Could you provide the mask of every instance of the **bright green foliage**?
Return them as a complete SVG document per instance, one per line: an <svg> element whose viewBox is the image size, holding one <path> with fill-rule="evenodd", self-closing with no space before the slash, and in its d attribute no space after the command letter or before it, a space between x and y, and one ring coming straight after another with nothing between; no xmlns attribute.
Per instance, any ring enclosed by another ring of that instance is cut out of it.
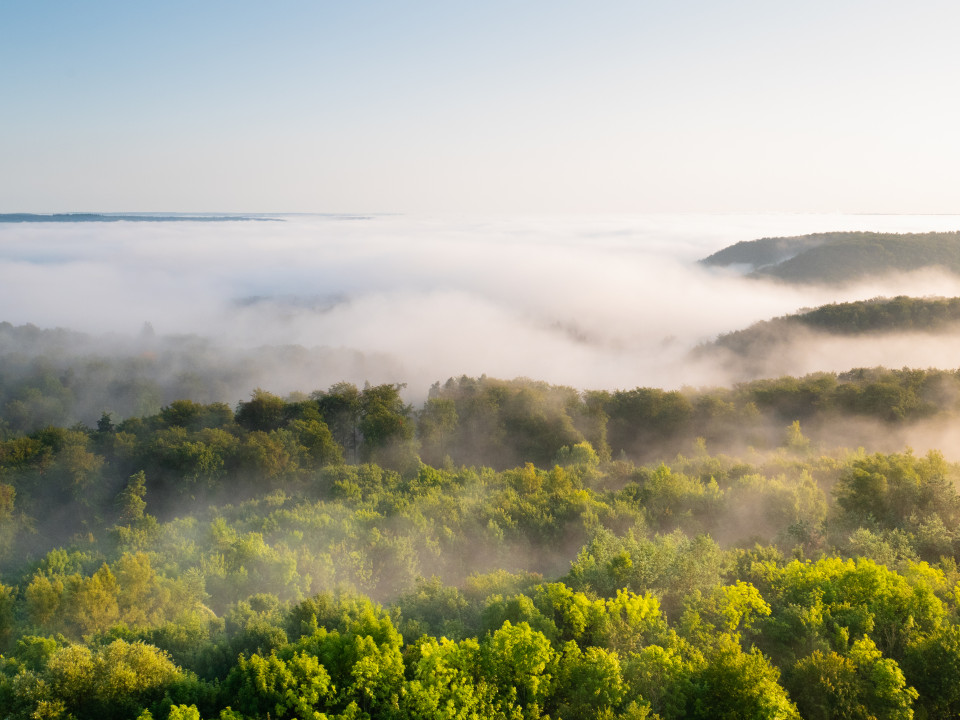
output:
<svg viewBox="0 0 960 720"><path fill-rule="evenodd" d="M558 662L558 681L553 702L559 705L563 716L581 718L611 710L620 706L626 695L626 685L623 679L618 654L599 647L589 647L583 652L575 642L568 642L564 647L562 656Z"/></svg>
<svg viewBox="0 0 960 720"><path fill-rule="evenodd" d="M485 632L494 632L508 621L514 624L522 622L526 624L549 639L552 643L556 643L560 636L560 632L552 617L544 615L535 604L532 598L521 594L506 599L499 595L493 595L487 598L485 607L481 616L481 629Z"/></svg>
<svg viewBox="0 0 960 720"><path fill-rule="evenodd" d="M764 718L775 720L799 719L800 715L784 689L778 682L780 674L759 651L754 650L746 654L732 638L721 636L706 663L691 676L691 691L687 698L685 718L754 720Z"/></svg>
<svg viewBox="0 0 960 720"><path fill-rule="evenodd" d="M16 713L11 717L56 717L67 708L77 720L126 720L137 715L146 705L156 702L186 678L164 653L144 643L116 640L107 645L94 649L72 644L55 649L46 646L41 653L32 653L25 647L22 652L29 664L22 666L13 674L0 679L0 700L11 689L16 699L10 707Z"/></svg>
<svg viewBox="0 0 960 720"><path fill-rule="evenodd" d="M606 607L602 600L590 600L584 593L575 592L561 583L550 583L538 587L533 598L536 606L553 627L557 628L560 642L572 640L590 644L593 635L598 633Z"/></svg>
<svg viewBox="0 0 960 720"><path fill-rule="evenodd" d="M81 635L105 630L119 621L120 613L118 598L119 590L115 576L108 565L104 565L87 579L75 575L67 578L66 596L63 605L65 619L68 627L76 628Z"/></svg>
<svg viewBox="0 0 960 720"><path fill-rule="evenodd" d="M699 525L705 529L708 518L719 514L722 501L722 494L716 482L712 481L705 483L699 479L674 472L663 463L654 472L647 475L635 490L637 498L644 507L651 525L663 531L670 531L682 526L695 528Z"/></svg>
<svg viewBox="0 0 960 720"><path fill-rule="evenodd" d="M193 705L189 706L180 704L182 705L172 706L167 717L167 720L201 720L200 714L197 708Z"/></svg>
<svg viewBox="0 0 960 720"><path fill-rule="evenodd" d="M804 717L813 720L842 717L884 720L911 720L913 713L912 706L919 693L907 685L904 676L896 662L883 656L870 639L865 637L854 642L846 656L831 652L824 653L817 651L797 662L789 677L791 693Z"/></svg>
<svg viewBox="0 0 960 720"><path fill-rule="evenodd" d="M388 615L363 597L322 595L301 603L294 611L291 624L300 638L291 648L318 657L331 679L331 698L328 704L332 712L343 712L352 705L366 713L377 713L395 707L399 701L404 671L401 649L403 641Z"/></svg>
<svg viewBox="0 0 960 720"><path fill-rule="evenodd" d="M332 691L330 676L316 657L301 651L279 657L274 652L266 657L254 654L248 658L241 656L225 682L225 695L239 712L255 717L270 716L279 720L294 718L298 720L323 720L326 716L318 711Z"/></svg>
<svg viewBox="0 0 960 720"><path fill-rule="evenodd" d="M696 669L702 667L705 661L700 653L680 641L664 646L650 645L631 655L625 666L624 672L628 685L637 696L650 703L654 711L664 718L684 718L688 699L694 691L693 676Z"/></svg>
<svg viewBox="0 0 960 720"><path fill-rule="evenodd" d="M594 633L593 638L597 645L615 650L623 654L639 651L642 647L662 640L668 633L668 626L661 612L658 600L649 594L639 595L626 590L619 590L615 598L605 600L604 612Z"/></svg>
<svg viewBox="0 0 960 720"><path fill-rule="evenodd" d="M418 657L413 667L413 678L404 683L401 699L401 709L405 717L417 720L466 720L470 718L496 717L494 687L479 678L480 647L476 640L471 639L456 643L446 639L424 638L417 647Z"/></svg>
<svg viewBox="0 0 960 720"><path fill-rule="evenodd" d="M759 651L744 652L734 637L722 633L713 639L712 647L704 654L677 640L670 646L650 645L631 657L623 673L632 690L652 704L652 709L665 719L670 718L799 718L796 708L779 682L779 673Z"/></svg>
<svg viewBox="0 0 960 720"><path fill-rule="evenodd" d="M310 655L317 657L329 674L332 692L328 705L331 710L343 711L354 705L366 713L376 713L397 705L403 677L403 663L398 642L377 643L372 636L350 633L328 632L323 628L311 636L302 638L294 647Z"/></svg>
<svg viewBox="0 0 960 720"><path fill-rule="evenodd" d="M589 589L605 597L614 597L619 589L626 588L637 593L657 591L668 614L678 610L683 597L698 589L707 590L719 584L724 561L719 546L707 536L689 537L679 532L653 538L638 538L632 534L622 537L617 537L605 530L599 530L589 543L581 549L565 580L570 587L576 589Z"/></svg>
<svg viewBox="0 0 960 720"><path fill-rule="evenodd" d="M774 582L773 594L770 599L772 614L765 626L769 631L765 637L777 640L799 651L830 647L841 653L846 651L851 639L867 634L886 653L894 658L901 657L906 645L921 634L935 631L944 617L944 607L930 583L921 577L914 585L896 573L865 559L842 561L836 557L808 564L795 561L782 568Z"/></svg>
<svg viewBox="0 0 960 720"><path fill-rule="evenodd" d="M772 610L754 586L740 581L735 584L716 587L706 596L697 591L687 597L684 612L680 624L686 637L697 644L708 645L719 634L750 633L758 619L769 616Z"/></svg>
<svg viewBox="0 0 960 720"><path fill-rule="evenodd" d="M558 654L552 649L548 639L525 623L513 625L508 621L481 644L481 667L485 679L496 687L500 705L505 708L516 705L528 713L532 713L546 701L553 690L557 672Z"/></svg>

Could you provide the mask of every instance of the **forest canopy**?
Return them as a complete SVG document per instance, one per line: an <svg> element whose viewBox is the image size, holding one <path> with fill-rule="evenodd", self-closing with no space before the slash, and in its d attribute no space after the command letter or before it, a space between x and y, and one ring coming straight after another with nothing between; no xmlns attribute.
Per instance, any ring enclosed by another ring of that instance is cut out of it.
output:
<svg viewBox="0 0 960 720"><path fill-rule="evenodd" d="M883 718L949 717L960 711L955 679L960 668L958 467L939 454L838 447L835 428L855 417L897 432L931 419L956 420L960 378L955 372L875 369L753 382L726 389L582 391L531 380L459 377L437 384L417 408L404 401L400 384L356 386L348 383L282 397L259 388L235 406L180 399L147 416L115 417L105 411L94 425L6 425L0 448L0 702L9 717L140 718L549 718L828 717L864 712ZM47 393L63 393L51 376L26 395L8 383L9 396L42 404Z"/></svg>

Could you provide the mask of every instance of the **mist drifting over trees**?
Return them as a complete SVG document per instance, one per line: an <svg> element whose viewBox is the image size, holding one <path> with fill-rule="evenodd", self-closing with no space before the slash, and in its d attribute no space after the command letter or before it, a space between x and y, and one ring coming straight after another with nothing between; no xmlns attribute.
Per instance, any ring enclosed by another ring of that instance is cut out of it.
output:
<svg viewBox="0 0 960 720"><path fill-rule="evenodd" d="M279 373L269 358L256 378L257 360L244 361L246 376L214 399L236 403L258 385L281 394L324 387L339 381L406 382L410 397L423 398L432 382L458 376L527 377L581 388L676 387L728 383L731 375L689 361L688 352L698 344L762 320L829 303L899 295L960 296L958 278L930 266L895 277L868 277L843 288L748 281L736 272L709 269L695 262L730 244L762 237L871 227L896 232L951 228L951 217L841 216L656 216L448 220L422 217L334 215L279 217L280 221L0 223L0 306L10 309L6 323L73 330L97 336L80 352L112 356L114 348L141 357L150 349L130 345L148 321L163 351L194 341L225 352L214 364L235 365L261 348L288 347L292 356ZM894 344L880 347L863 361L851 347L832 351L788 372L841 371L860 365L951 367L950 355L926 348L926 363ZM163 364L171 374L190 372L186 360Z"/></svg>
<svg viewBox="0 0 960 720"><path fill-rule="evenodd" d="M445 220L371 215L171 218L140 217L0 221L0 394L0 706L6 718L227 719L252 718L947 718L960 713L958 594L960 586L960 399L959 276L940 262L886 265L844 281L764 279L737 253L727 268L696 262L740 241L773 236L776 252L794 253L801 233L816 232L814 248L867 222L866 218L767 216ZM869 218L878 232L949 230L950 218Z"/></svg>

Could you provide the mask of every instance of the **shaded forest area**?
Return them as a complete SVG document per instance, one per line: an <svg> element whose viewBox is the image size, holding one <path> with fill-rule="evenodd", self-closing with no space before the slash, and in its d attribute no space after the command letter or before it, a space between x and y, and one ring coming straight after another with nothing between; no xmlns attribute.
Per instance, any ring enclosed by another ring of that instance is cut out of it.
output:
<svg viewBox="0 0 960 720"><path fill-rule="evenodd" d="M937 453L885 452L840 445L835 428L860 422L894 433L925 421L955 422L960 376L957 372L875 369L746 383L729 389L578 391L534 381L460 377L435 386L419 408L404 403L399 385L357 386L344 382L314 393L280 397L260 389L236 406L177 399L149 415L119 418L104 412L93 426L19 425L10 412L0 445L0 706L10 718L592 718L954 717L960 710L960 532L959 468ZM49 391L69 414L69 380L39 366L27 393L8 381L4 402L43 405Z"/></svg>

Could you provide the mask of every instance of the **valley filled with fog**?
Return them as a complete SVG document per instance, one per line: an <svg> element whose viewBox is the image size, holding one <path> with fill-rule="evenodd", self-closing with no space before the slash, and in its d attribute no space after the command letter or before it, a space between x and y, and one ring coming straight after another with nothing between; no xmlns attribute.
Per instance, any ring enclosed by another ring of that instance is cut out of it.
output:
<svg viewBox="0 0 960 720"><path fill-rule="evenodd" d="M909 232L954 229L955 218L948 216L784 215L661 215L614 217L579 216L473 220L383 215L286 215L229 221L0 223L0 305L6 322L72 330L93 336L86 353L144 352L137 342L149 322L155 344L202 342L206 352L244 359L241 383L216 399L235 403L258 385L277 393L323 388L342 380L358 383L405 382L411 399L422 398L431 383L466 374L508 378L524 376L580 388L677 387L722 384L758 376L757 367L695 361L688 355L695 346L758 321L829 303L896 295L960 295L960 278L931 270L859 282L845 287L792 286L742 277L736 270L705 268L696 261L740 240L838 230ZM809 336L793 350L763 364L759 374L793 374L867 366L953 366L957 340L941 338L829 339L819 343Z"/></svg>

